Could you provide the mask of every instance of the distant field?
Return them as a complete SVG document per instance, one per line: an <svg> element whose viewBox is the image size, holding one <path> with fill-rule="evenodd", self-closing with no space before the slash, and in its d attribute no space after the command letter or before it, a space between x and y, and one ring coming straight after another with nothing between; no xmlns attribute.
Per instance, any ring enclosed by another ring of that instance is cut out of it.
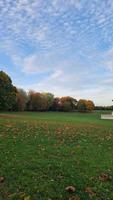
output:
<svg viewBox="0 0 113 200"><path fill-rule="evenodd" d="M80 200L87 200L91 199L98 200L113 200L113 120L101 120L100 117L101 112L87 113L79 113L41 112L24 112L20 113L16 112L14 113L1 113L0 116L0 180L3 176L3 180L0 183L0 200ZM76 189L74 193L69 193L64 189L70 185L74 186ZM75 199L70 198L72 197L76 197Z"/></svg>

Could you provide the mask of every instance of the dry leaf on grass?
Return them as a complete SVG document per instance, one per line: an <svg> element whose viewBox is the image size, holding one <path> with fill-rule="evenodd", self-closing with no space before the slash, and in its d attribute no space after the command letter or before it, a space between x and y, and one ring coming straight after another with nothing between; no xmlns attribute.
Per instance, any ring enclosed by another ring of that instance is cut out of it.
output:
<svg viewBox="0 0 113 200"><path fill-rule="evenodd" d="M67 191L71 193L75 192L75 190L76 190L74 186L68 186L64 189Z"/></svg>
<svg viewBox="0 0 113 200"><path fill-rule="evenodd" d="M0 183L3 183L5 179L3 176L0 176Z"/></svg>
<svg viewBox="0 0 113 200"><path fill-rule="evenodd" d="M31 200L30 196L26 196L25 198L24 196L24 200Z"/></svg>
<svg viewBox="0 0 113 200"><path fill-rule="evenodd" d="M103 182L109 181L110 180L110 176L108 174L104 173L103 173L99 176L99 180Z"/></svg>
<svg viewBox="0 0 113 200"><path fill-rule="evenodd" d="M86 189L85 187L85 192L88 193L89 197L92 198L95 196L95 193L93 192L91 187L87 187Z"/></svg>

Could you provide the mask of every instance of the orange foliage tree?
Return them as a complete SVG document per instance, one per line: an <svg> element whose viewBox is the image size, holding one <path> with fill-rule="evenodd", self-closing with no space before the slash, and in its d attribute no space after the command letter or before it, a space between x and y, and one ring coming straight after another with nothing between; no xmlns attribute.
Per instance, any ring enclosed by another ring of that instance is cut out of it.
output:
<svg viewBox="0 0 113 200"><path fill-rule="evenodd" d="M44 96L44 95L38 92L34 93L36 92L30 91L28 96L30 97L28 97L29 99L27 104L28 110L35 111L45 111L47 108L47 100Z"/></svg>
<svg viewBox="0 0 113 200"><path fill-rule="evenodd" d="M90 113L93 109L94 110L95 107L93 101L90 100L80 99L77 104L78 111L83 112L89 111Z"/></svg>
<svg viewBox="0 0 113 200"><path fill-rule="evenodd" d="M61 97L60 100L60 110L65 111L72 111L76 108L77 100L69 96L65 96L67 97Z"/></svg>
<svg viewBox="0 0 113 200"><path fill-rule="evenodd" d="M18 89L17 92L17 110L20 111L24 111L26 109L27 97L27 93L22 89Z"/></svg>

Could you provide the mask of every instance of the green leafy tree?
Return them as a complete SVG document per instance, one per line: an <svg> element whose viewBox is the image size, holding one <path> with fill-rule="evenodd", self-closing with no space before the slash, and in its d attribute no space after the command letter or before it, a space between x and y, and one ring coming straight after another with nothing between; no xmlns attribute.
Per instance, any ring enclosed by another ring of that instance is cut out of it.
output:
<svg viewBox="0 0 113 200"><path fill-rule="evenodd" d="M2 71L0 71L0 110L4 110L5 111L9 110L13 110L13 106L14 106L16 102L16 98L17 90L15 86L13 86L11 78L4 72Z"/></svg>

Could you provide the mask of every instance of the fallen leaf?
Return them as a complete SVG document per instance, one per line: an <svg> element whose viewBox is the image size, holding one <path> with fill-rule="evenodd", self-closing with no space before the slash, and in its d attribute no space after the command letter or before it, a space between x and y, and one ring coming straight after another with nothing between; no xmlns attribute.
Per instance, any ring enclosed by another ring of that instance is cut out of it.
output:
<svg viewBox="0 0 113 200"><path fill-rule="evenodd" d="M95 193L93 192L91 187L87 187L85 190L86 194L87 192L90 198L91 198L95 196Z"/></svg>
<svg viewBox="0 0 113 200"><path fill-rule="evenodd" d="M9 194L8 196L9 198L14 197L18 194L14 193L13 194Z"/></svg>
<svg viewBox="0 0 113 200"><path fill-rule="evenodd" d="M24 196L24 200L31 200L30 196L26 196L25 198Z"/></svg>
<svg viewBox="0 0 113 200"><path fill-rule="evenodd" d="M76 190L74 186L68 186L64 189L69 192L71 193L76 191L74 190Z"/></svg>
<svg viewBox="0 0 113 200"><path fill-rule="evenodd" d="M109 180L110 180L110 176L108 174L104 173L103 173L99 176L99 180L103 182L105 182Z"/></svg>
<svg viewBox="0 0 113 200"><path fill-rule="evenodd" d="M0 176L0 183L3 183L5 179L3 176Z"/></svg>
<svg viewBox="0 0 113 200"><path fill-rule="evenodd" d="M20 198L23 198L25 195L25 193L23 192L19 192L18 194Z"/></svg>

